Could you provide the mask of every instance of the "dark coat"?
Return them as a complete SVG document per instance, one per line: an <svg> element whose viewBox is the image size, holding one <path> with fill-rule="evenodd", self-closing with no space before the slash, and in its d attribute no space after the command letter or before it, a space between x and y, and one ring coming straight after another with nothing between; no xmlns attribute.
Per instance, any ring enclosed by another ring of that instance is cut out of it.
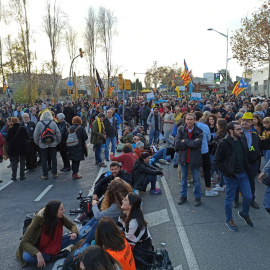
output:
<svg viewBox="0 0 270 270"><path fill-rule="evenodd" d="M76 133L79 140L79 143L75 146L67 147L68 157L69 160L78 161L84 160L84 153L83 148L85 144L85 142L88 138L88 136L85 130L82 126L78 126L76 123L75 125L71 126L69 130L72 132L76 130L74 129L77 129Z"/></svg>
<svg viewBox="0 0 270 270"><path fill-rule="evenodd" d="M74 116L76 116L75 110L71 107L65 107L63 111L63 113L65 116L65 121L69 123L71 126L72 124L72 120Z"/></svg>
<svg viewBox="0 0 270 270"><path fill-rule="evenodd" d="M178 154L178 164L185 164L186 162L188 149L190 148L190 164L191 168L200 168L202 165L202 157L201 150L203 135L203 131L194 124L194 130L190 140L186 129L186 125L178 127L177 135L175 139L175 150ZM184 140L184 142L180 141Z"/></svg>
<svg viewBox="0 0 270 270"><path fill-rule="evenodd" d="M146 192L146 188L149 182L147 176L150 175L162 175L162 171L157 169L154 167L150 165L145 163L144 161L138 160L134 163L133 170L131 174L131 179L134 189Z"/></svg>
<svg viewBox="0 0 270 270"><path fill-rule="evenodd" d="M149 107L148 106L144 106L142 109L141 118L142 120L147 121L147 119L151 111Z"/></svg>
<svg viewBox="0 0 270 270"><path fill-rule="evenodd" d="M61 122L58 122L58 127L61 134L61 142L64 141L66 141L68 133L68 129L70 128L69 122L68 124L65 120Z"/></svg>
<svg viewBox="0 0 270 270"><path fill-rule="evenodd" d="M26 128L20 126L20 123L16 123L12 125L14 126L10 128L9 127L7 135L6 140L8 144L8 155L10 156L14 156L21 155L26 156L29 151L28 143L27 142L28 138L28 134L27 133ZM17 135L16 134L18 130L19 129L20 127L20 129ZM12 138L14 138L15 136L15 139Z"/></svg>
<svg viewBox="0 0 270 270"><path fill-rule="evenodd" d="M103 196L101 195L104 195L111 181L114 180L115 177L111 174L107 176L104 176L107 174L105 173L101 175L99 179L96 183L94 189L94 193L92 194L96 194L99 198ZM120 178L129 184L131 184L131 179L129 174L124 170L120 170L117 176L115 176Z"/></svg>
<svg viewBox="0 0 270 270"><path fill-rule="evenodd" d="M117 121L113 116L112 119L113 117L113 122L111 123L107 117L106 117L103 122L105 127L106 136L110 138L116 137L117 135Z"/></svg>
<svg viewBox="0 0 270 270"><path fill-rule="evenodd" d="M219 143L223 138L227 136L228 133L226 131L218 135L212 140L209 143L209 154L211 155L215 155L217 147Z"/></svg>
<svg viewBox="0 0 270 270"><path fill-rule="evenodd" d="M92 125L91 132L91 144L98 145L100 145L104 144L105 140L104 136L105 136L106 132L105 134L105 129L104 129L102 124L101 126L101 133L99 133L98 124L97 120L95 120Z"/></svg>
<svg viewBox="0 0 270 270"><path fill-rule="evenodd" d="M218 169L224 176L232 178L237 179L234 169L235 158L234 139L229 135L226 136L226 137L221 140L217 147L217 148L214 161L215 164ZM246 172L250 177L250 170L248 160L248 154L249 150L247 144L246 139L243 135L240 139L241 144L243 148L245 173Z"/></svg>
<svg viewBox="0 0 270 270"><path fill-rule="evenodd" d="M30 142L34 141L34 133L36 125L34 122L30 121L27 124L27 128L25 125L25 123L22 123L21 126L26 128L27 133L28 133L28 142Z"/></svg>

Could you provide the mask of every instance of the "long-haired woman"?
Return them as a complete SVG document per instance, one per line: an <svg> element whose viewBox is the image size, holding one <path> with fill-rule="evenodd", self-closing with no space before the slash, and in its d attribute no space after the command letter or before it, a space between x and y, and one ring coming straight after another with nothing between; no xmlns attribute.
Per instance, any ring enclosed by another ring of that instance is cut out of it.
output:
<svg viewBox="0 0 270 270"><path fill-rule="evenodd" d="M98 200L92 200L92 208L94 216L85 226L91 226L91 229L87 236L86 241L82 244L90 244L95 238L95 231L99 220L105 216L110 217L117 222L118 218L121 214L121 207L123 199L128 193L133 191L130 185L119 178L117 178L111 182L105 194L103 201L102 201L100 209L98 207Z"/></svg>
<svg viewBox="0 0 270 270"><path fill-rule="evenodd" d="M117 225L122 229L128 242L131 246L131 248L139 248L150 249L152 246L152 241L150 233L147 226L147 223L144 218L141 208L141 199L138 195L133 193L129 193L123 200L121 209L125 212L119 217Z"/></svg>
<svg viewBox="0 0 270 270"><path fill-rule="evenodd" d="M81 270L122 270L122 267L121 267L119 262L118 262L107 252L102 248L100 246L94 245L93 245L84 250L79 258L79 266Z"/></svg>
<svg viewBox="0 0 270 270"><path fill-rule="evenodd" d="M219 119L217 122L217 135L214 141L214 145L212 149L211 155L215 155L218 143L220 142L220 140L224 138L227 134L227 121L224 119ZM225 189L224 184L225 186L225 184L222 173L221 175L220 173L220 181L216 186L216 187L212 189L215 191L224 191Z"/></svg>
<svg viewBox="0 0 270 270"><path fill-rule="evenodd" d="M28 263L33 264L37 263L37 267L45 267L47 261L53 261L67 256L68 255L67 251L60 251L71 244L75 244L78 240L77 236L78 232L76 225L63 215L65 211L61 201L50 201L47 205L36 214L23 236L16 254L23 267ZM63 236L63 225L72 233Z"/></svg>
<svg viewBox="0 0 270 270"><path fill-rule="evenodd" d="M124 270L135 270L135 264L130 245L125 238L125 235L120 230L112 218L108 217L104 217L99 220L96 230L95 239L95 244L105 249L113 258L119 262Z"/></svg>
<svg viewBox="0 0 270 270"><path fill-rule="evenodd" d="M263 121L261 117L257 114L253 114L253 126L261 137L262 134L263 128Z"/></svg>

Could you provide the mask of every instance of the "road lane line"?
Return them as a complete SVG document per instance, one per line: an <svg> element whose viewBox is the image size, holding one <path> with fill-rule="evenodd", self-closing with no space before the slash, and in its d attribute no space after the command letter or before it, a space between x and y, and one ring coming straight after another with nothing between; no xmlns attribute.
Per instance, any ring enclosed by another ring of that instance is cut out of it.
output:
<svg viewBox="0 0 270 270"><path fill-rule="evenodd" d="M105 172L105 168L107 172L108 170L108 165L106 168L102 167L100 169L90 190L89 191L88 196L91 196L93 194L94 190L95 183L97 182L101 175L101 174Z"/></svg>
<svg viewBox="0 0 270 270"><path fill-rule="evenodd" d="M157 211L146 214L144 214L144 217L148 224L148 226L149 228L155 226L162 224L166 222L170 221L170 220L167 209L164 209Z"/></svg>
<svg viewBox="0 0 270 270"><path fill-rule="evenodd" d="M175 223L183 248L188 264L190 270L199 270L199 267L196 260L195 256L188 238L181 219L178 212L174 202L174 200L172 196L167 183L165 177L162 177L161 180L168 202L170 209L172 213Z"/></svg>
<svg viewBox="0 0 270 270"><path fill-rule="evenodd" d="M53 186L54 185L49 185L35 200L33 201L40 201L40 200Z"/></svg>
<svg viewBox="0 0 270 270"><path fill-rule="evenodd" d="M11 180L9 180L9 181L0 187L0 192L2 190L6 187L12 183L14 182Z"/></svg>

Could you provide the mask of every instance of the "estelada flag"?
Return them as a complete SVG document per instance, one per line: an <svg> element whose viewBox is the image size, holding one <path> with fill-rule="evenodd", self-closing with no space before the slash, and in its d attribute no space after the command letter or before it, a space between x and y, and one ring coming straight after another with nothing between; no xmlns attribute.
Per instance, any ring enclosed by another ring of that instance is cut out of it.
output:
<svg viewBox="0 0 270 270"><path fill-rule="evenodd" d="M175 74L174 74L172 82L172 88L175 84Z"/></svg>
<svg viewBox="0 0 270 270"><path fill-rule="evenodd" d="M192 79L191 76L191 70L189 73L188 68L188 67L185 60L184 61L184 70L181 75L180 77L181 77L184 82L185 87L188 83L190 83Z"/></svg>
<svg viewBox="0 0 270 270"><path fill-rule="evenodd" d="M232 92L234 94L237 96L246 88L241 88L239 87L240 79L236 84Z"/></svg>
<svg viewBox="0 0 270 270"><path fill-rule="evenodd" d="M111 81L109 89L109 95L111 95L114 89L114 85Z"/></svg>

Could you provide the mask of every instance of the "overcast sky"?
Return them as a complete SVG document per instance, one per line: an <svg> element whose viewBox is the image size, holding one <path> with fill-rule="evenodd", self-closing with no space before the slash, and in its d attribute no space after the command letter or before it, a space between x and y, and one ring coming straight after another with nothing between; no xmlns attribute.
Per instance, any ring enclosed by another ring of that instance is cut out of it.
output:
<svg viewBox="0 0 270 270"><path fill-rule="evenodd" d="M191 0L187 1L177 0L158 1L150 0L100 0L96 1L82 0L68 0L62 1L58 0L63 10L69 17L69 23L79 33L78 48L84 47L84 33L88 8L92 5L97 11L99 6L103 6L113 11L118 20L117 29L119 34L114 38L113 51L113 61L116 65L121 66L120 71L124 72L124 78L134 80L134 72L143 73L152 66L153 61L157 61L158 66L163 65L171 66L175 63L182 67L184 58L195 76L202 77L204 72L216 72L226 66L226 38L212 31L206 31L209 27L226 34L227 28L230 36L234 30L241 26L241 18L251 13L262 4L260 0L229 0L225 1L211 0ZM31 28L34 34L35 41L34 48L40 62L50 60L50 49L48 39L42 31L42 18L45 13L45 6L46 0L28 0L29 6L29 17ZM58 60L63 67L63 77L68 76L70 62L66 48L63 46L58 54ZM242 69L235 59L230 59L228 67L234 81L236 75L241 76ZM77 75L87 75L87 69L86 60L79 58L76 64ZM15 36L17 30L15 25L11 23L8 27L1 27L0 31L2 38L9 34ZM97 70L104 70L104 56L101 52L97 54ZM229 58L233 55L229 47ZM137 76L143 81L143 75ZM8 0L1 0L6 4Z"/></svg>

